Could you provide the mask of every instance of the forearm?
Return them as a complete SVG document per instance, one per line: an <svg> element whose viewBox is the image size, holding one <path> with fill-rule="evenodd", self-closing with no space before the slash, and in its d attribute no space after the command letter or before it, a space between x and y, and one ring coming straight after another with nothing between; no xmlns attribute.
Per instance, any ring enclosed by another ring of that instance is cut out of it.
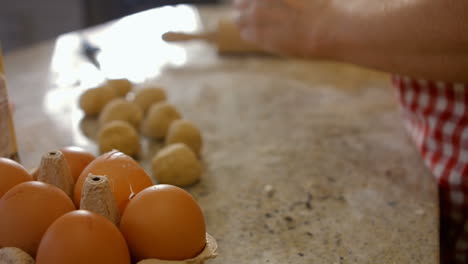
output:
<svg viewBox="0 0 468 264"><path fill-rule="evenodd" d="M386 71L408 75L419 78L453 81L468 82L468 0L384 0L380 1L362 0L352 0L348 1L334 0L316 24L316 31L312 32L311 38L312 48L310 54L318 57L349 62Z"/></svg>

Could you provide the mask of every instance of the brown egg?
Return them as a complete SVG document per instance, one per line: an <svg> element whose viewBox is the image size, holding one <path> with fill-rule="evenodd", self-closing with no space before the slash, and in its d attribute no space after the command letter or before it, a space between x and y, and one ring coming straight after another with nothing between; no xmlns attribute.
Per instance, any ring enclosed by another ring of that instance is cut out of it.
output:
<svg viewBox="0 0 468 264"><path fill-rule="evenodd" d="M74 204L68 196L60 189L52 185L35 181L30 181L19 184L8 191L0 200L0 247L18 247L34 257L40 241L43 235L52 222L65 213L75 210Z"/></svg>
<svg viewBox="0 0 468 264"><path fill-rule="evenodd" d="M119 264L130 264L130 254L124 238L115 225L99 214L84 210L78 210L68 213L57 219L50 227L44 235L40 243L36 260L36 264L102 264L106 263Z"/></svg>
<svg viewBox="0 0 468 264"><path fill-rule="evenodd" d="M32 181L33 179L26 169L20 164L10 159L0 157L0 198L10 189L16 185L28 181Z"/></svg>
<svg viewBox="0 0 468 264"><path fill-rule="evenodd" d="M82 187L85 180L89 173L96 175L100 175L108 177L115 200L121 214L122 214L131 196L154 184L153 183L150 177L138 163L129 156L119 151L113 150L98 157L94 160L85 168L76 182L74 194L74 201L78 209L79 208L81 197Z"/></svg>
<svg viewBox="0 0 468 264"><path fill-rule="evenodd" d="M94 155L77 146L68 146L66 147L60 149L60 150L63 154L70 168L71 172L72 175L75 181L76 183L76 181L85 167L92 161L96 158Z"/></svg>
<svg viewBox="0 0 468 264"><path fill-rule="evenodd" d="M159 184L148 188L139 193L131 200L122 216L120 227L121 231L126 239L132 255L134 259L138 261L142 259L153 258L168 260L182 260L191 258L196 256L204 249L206 242L205 223L203 214L198 204L190 194L181 188L171 185Z"/></svg>

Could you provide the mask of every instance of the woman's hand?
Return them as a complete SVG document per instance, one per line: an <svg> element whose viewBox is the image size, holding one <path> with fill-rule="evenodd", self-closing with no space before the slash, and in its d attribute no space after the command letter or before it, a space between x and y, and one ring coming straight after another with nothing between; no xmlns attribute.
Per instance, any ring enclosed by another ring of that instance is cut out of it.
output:
<svg viewBox="0 0 468 264"><path fill-rule="evenodd" d="M468 0L460 0L337 0L234 0L240 15L237 21L244 39L253 42L267 50L285 55L316 59L316 58L348 62L384 71L406 75L416 78L435 80L468 82L468 36L467 32L468 18Z"/></svg>
<svg viewBox="0 0 468 264"><path fill-rule="evenodd" d="M326 51L322 45L325 36L326 28L325 22L329 16L325 16L329 0L235 0L234 3L240 14L237 21L243 39L255 43L269 51L286 55L290 55L302 57L320 57L324 55L320 53Z"/></svg>

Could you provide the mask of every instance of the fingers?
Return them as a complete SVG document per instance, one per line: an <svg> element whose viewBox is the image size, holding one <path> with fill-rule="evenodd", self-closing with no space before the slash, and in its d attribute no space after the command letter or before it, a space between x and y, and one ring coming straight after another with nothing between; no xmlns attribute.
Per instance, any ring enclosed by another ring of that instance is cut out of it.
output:
<svg viewBox="0 0 468 264"><path fill-rule="evenodd" d="M255 18L252 14L252 12L251 10L247 11L246 9L246 11L239 13L234 19L235 22L239 28L247 27L248 26L252 26L254 23Z"/></svg>
<svg viewBox="0 0 468 264"><path fill-rule="evenodd" d="M267 9L272 8L281 8L288 7L289 3L288 1L292 1L290 0L234 0L234 7L240 11L242 12L247 9L252 8L250 7L255 6L257 8ZM291 0L293 1L297 1L298 0Z"/></svg>
<svg viewBox="0 0 468 264"><path fill-rule="evenodd" d="M279 34L277 24L275 21L281 21L278 15L273 12L266 12L262 10L256 9L252 9L247 12L241 14L237 17L236 22L239 28L241 37L244 40L265 47L265 44L267 44Z"/></svg>
<svg viewBox="0 0 468 264"><path fill-rule="evenodd" d="M305 2L302 0L283 0L283 1L285 5L286 6L290 8L296 9L300 9L305 8Z"/></svg>
<svg viewBox="0 0 468 264"><path fill-rule="evenodd" d="M253 2L252 0L234 0L234 7L239 10L243 10L247 8L249 5L249 4Z"/></svg>
<svg viewBox="0 0 468 264"><path fill-rule="evenodd" d="M285 1L283 0L235 0L235 5L240 11L235 21L240 31L241 38L248 42L254 43L270 51L275 51L284 41L285 36L292 29L283 29L283 24L289 24L293 18L289 17L288 8L284 7Z"/></svg>
<svg viewBox="0 0 468 264"><path fill-rule="evenodd" d="M237 16L234 21L241 30L243 30L250 27L254 27L259 19L257 14L255 13L258 9L256 5L257 5L255 0L235 0L235 3L237 3L239 10L239 12Z"/></svg>
<svg viewBox="0 0 468 264"><path fill-rule="evenodd" d="M235 19L235 23L236 23L240 31L241 37L243 39L254 43L257 36L256 32L257 24L256 18L251 15L251 12L246 12L239 14Z"/></svg>

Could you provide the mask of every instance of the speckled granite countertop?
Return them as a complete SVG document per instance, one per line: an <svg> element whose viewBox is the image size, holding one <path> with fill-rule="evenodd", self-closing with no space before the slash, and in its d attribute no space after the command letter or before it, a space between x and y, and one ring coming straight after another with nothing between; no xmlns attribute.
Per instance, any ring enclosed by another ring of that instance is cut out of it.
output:
<svg viewBox="0 0 468 264"><path fill-rule="evenodd" d="M292 77L286 70L309 69L311 75L334 75L333 66L317 64L299 67L300 62L269 61L271 67L261 68L258 61L233 60L219 62L220 68L207 70L210 75L201 77L197 67L169 71L159 81L171 88L171 96L187 117L201 125L207 143L203 153L206 169L203 182L189 190L196 195L206 213L209 231L219 239L220 257L213 263L389 263L438 263L438 245L437 194L435 185L402 127L393 92L384 82L356 83L361 89L344 91L330 86L335 84ZM346 66L334 65L337 71Z"/></svg>
<svg viewBox="0 0 468 264"><path fill-rule="evenodd" d="M316 264L351 263L388 264L415 263L438 264L438 209L436 184L404 131L397 108L394 91L390 88L388 76L346 65L300 61L267 57L219 57L211 46L199 42L162 50L167 62L152 64L144 59L155 52L151 45L162 45L159 38L145 39L155 28L141 28L142 24L160 25L159 34L180 22L175 14L201 14L196 26L187 30L200 30L214 24L217 18L226 14L226 9L208 8L196 9L184 7L178 9L166 8L149 17L148 11L90 31L89 37L106 50L106 38L113 36L112 43L119 43L129 36L116 36L111 33L140 25L139 30L132 31L132 42L127 43L129 52L146 47L138 61L132 61L122 50L115 51L123 60L120 65L129 75L136 66L131 63L146 64L144 70L154 67L145 78L166 88L170 99L186 117L201 127L205 141L203 156L205 171L201 183L187 189L197 198L206 216L208 232L218 240L220 256L208 263L312 263ZM50 42L6 55L5 62L11 95L16 104L15 116L21 155L26 166L34 166L42 153L58 146L75 144L96 152L92 137L92 121L84 119L74 103L83 86L72 89L59 81L61 77L79 76L81 68L75 65L85 65L77 54L60 68L54 67L54 59L62 51L59 46L70 41L69 53L79 34L71 33L57 42ZM161 147L159 143L146 142L141 161L148 169L148 158ZM133 75L135 81L141 81L141 70Z"/></svg>

